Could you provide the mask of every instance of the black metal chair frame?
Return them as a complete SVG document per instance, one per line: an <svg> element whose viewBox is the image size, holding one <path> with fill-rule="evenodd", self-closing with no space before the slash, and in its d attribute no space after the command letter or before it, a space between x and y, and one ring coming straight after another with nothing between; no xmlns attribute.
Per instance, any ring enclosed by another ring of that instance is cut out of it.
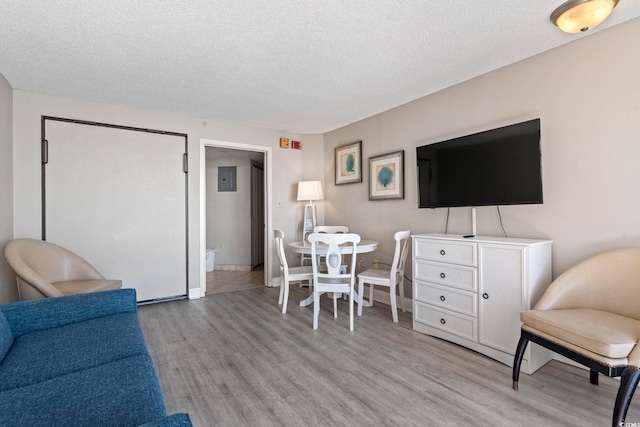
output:
<svg viewBox="0 0 640 427"><path fill-rule="evenodd" d="M513 369L513 389L518 391L518 382L521 364L528 342L531 341L556 353L568 358L589 368L590 370L590 384L598 385L598 373L611 377L621 377L613 412L612 427L619 427L624 424L628 408L640 379L640 370L636 368L624 365L620 366L611 366L603 364L551 341L525 330L521 330L521 336L519 340L514 358Z"/></svg>

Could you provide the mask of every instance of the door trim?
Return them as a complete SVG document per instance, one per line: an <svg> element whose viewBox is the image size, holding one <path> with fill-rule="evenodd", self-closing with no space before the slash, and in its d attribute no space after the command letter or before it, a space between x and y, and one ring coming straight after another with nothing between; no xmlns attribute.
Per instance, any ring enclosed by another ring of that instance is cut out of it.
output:
<svg viewBox="0 0 640 427"><path fill-rule="evenodd" d="M264 219L265 215L264 210L264 162L259 162L252 159L250 162L250 175L251 221L251 269L253 270L262 264L264 270L264 265L265 261L264 256L266 242L264 239ZM261 177L260 182L261 185L255 185L256 176ZM257 192L261 197L257 198ZM256 217L262 221L256 221ZM256 250L256 245L260 250ZM257 171L256 170L260 171L259 176ZM261 191L257 189L262 187Z"/></svg>
<svg viewBox="0 0 640 427"><path fill-rule="evenodd" d="M265 248L264 259L265 261L264 276L265 285L270 287L273 286L272 281L272 259L270 248L267 237L272 235L272 162L272 148L265 146L240 143L228 141L216 140L201 138L200 141L200 242L199 255L200 265L200 291L199 295L194 295L191 291L188 298L193 299L205 296L206 288L206 266L205 262L206 254L206 160L205 147L210 147L234 149L239 150L260 152L264 154L265 192L265 237Z"/></svg>

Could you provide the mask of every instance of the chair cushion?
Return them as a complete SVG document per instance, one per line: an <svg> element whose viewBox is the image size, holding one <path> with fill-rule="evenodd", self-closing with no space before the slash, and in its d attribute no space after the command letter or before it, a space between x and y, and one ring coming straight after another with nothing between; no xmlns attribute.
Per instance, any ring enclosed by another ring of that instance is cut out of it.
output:
<svg viewBox="0 0 640 427"><path fill-rule="evenodd" d="M555 310L533 310L521 312L521 319L524 325L594 353L609 358L626 358L640 340L640 321L604 311L588 309L559 309Z"/></svg>
<svg viewBox="0 0 640 427"><path fill-rule="evenodd" d="M303 266L299 267L289 267L288 272L288 276L290 281L305 280L311 280L313 276L313 271L311 266Z"/></svg>
<svg viewBox="0 0 640 427"><path fill-rule="evenodd" d="M148 354L144 337L135 313L123 313L24 334L15 338L13 345L0 365L0 391L26 386L135 355Z"/></svg>
<svg viewBox="0 0 640 427"><path fill-rule="evenodd" d="M363 279L368 284L367 280L383 282L390 282L390 278L391 272L390 270L378 269L369 269L362 272L357 275L359 279Z"/></svg>
<svg viewBox="0 0 640 427"><path fill-rule="evenodd" d="M122 285L121 280L110 280L106 279L102 280L92 279L87 280L75 280L55 282L51 284L65 295L70 295L84 293L95 292L119 289Z"/></svg>
<svg viewBox="0 0 640 427"><path fill-rule="evenodd" d="M9 325L6 318L0 309L0 364L5 356L9 351L13 343L14 338Z"/></svg>

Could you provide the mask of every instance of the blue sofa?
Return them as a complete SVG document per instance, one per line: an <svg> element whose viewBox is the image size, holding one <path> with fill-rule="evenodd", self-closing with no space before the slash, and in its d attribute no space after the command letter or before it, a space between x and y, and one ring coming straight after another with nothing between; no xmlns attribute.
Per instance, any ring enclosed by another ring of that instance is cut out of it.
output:
<svg viewBox="0 0 640 427"><path fill-rule="evenodd" d="M116 290L12 303L0 305L0 426L191 426L188 414L168 416L158 378L138 319L135 289L120 289Z"/></svg>

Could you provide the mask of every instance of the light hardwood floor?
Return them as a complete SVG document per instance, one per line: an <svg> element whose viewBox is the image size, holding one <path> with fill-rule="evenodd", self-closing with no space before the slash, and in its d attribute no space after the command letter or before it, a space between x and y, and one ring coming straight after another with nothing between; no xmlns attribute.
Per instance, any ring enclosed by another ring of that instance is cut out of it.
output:
<svg viewBox="0 0 640 427"><path fill-rule="evenodd" d="M189 412L196 426L568 426L609 426L618 381L601 376L599 386L590 385L588 371L553 361L531 376L522 373L519 392L511 389L511 368L457 345L411 331L411 313L399 313L399 324L392 323L389 307L381 304L365 309L363 317L355 317L355 332L349 332L347 304L341 300L338 319L333 319L331 302L325 299L322 304L318 331L312 331L312 307L301 308L296 303L307 296L307 290L292 287L287 315L282 315L277 304L278 288L261 288L213 295L197 300L181 300L139 307L139 314L158 373L170 413ZM629 410L627 422L640 422L640 396Z"/></svg>
<svg viewBox="0 0 640 427"><path fill-rule="evenodd" d="M239 271L217 270L206 273L206 295L230 292L255 288L259 288L264 286L264 273L263 269L251 271Z"/></svg>

